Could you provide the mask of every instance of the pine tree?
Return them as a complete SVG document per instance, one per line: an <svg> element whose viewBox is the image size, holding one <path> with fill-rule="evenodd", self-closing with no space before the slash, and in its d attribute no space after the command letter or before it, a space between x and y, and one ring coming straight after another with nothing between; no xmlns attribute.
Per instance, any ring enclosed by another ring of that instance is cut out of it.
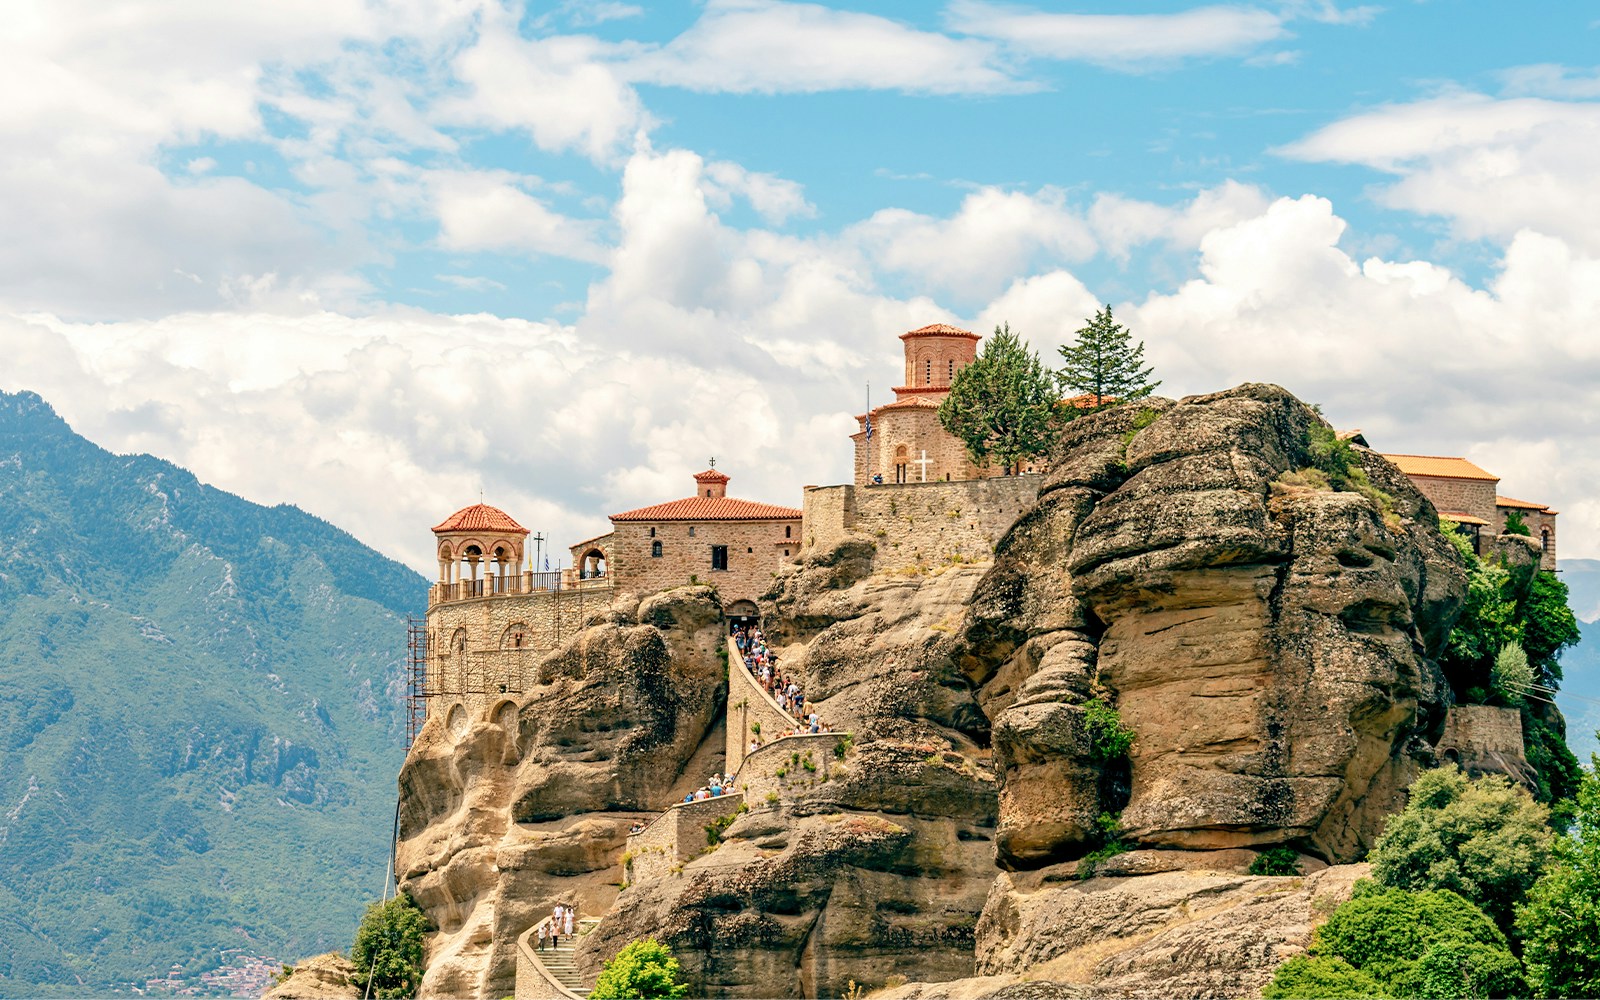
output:
<svg viewBox="0 0 1600 1000"><path fill-rule="evenodd" d="M1057 434L1056 396L1051 373L1047 371L1036 353L1028 350L1006 323L986 342L976 359L958 372L938 412L942 426L963 442L973 462L986 467L995 458L1008 470L1025 459L1046 453Z"/></svg>
<svg viewBox="0 0 1600 1000"><path fill-rule="evenodd" d="M1079 330L1075 344L1062 346L1059 351L1066 362L1055 376L1066 393L1089 396L1089 406L1078 409L1094 411L1119 402L1147 397L1162 383L1149 381L1154 368L1143 365L1144 343L1131 344L1131 331L1114 321L1109 303Z"/></svg>

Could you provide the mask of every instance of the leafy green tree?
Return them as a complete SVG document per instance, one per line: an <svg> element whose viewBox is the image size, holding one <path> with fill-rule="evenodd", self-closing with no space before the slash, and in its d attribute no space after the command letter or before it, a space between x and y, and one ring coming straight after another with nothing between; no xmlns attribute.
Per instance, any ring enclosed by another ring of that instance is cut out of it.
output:
<svg viewBox="0 0 1600 1000"><path fill-rule="evenodd" d="M1262 1000L1338 1000L1383 997L1384 993L1374 980L1342 959L1335 957L1300 955L1287 960L1276 971L1274 977L1261 992Z"/></svg>
<svg viewBox="0 0 1600 1000"><path fill-rule="evenodd" d="M350 978L352 984L366 996L370 995L378 1000L401 1000L414 996L420 986L424 965L424 943L428 927L426 917L411 897L403 893L385 902L375 902L369 905L359 925L350 953L350 960L354 970Z"/></svg>
<svg viewBox="0 0 1600 1000"><path fill-rule="evenodd" d="M1091 411L1116 403L1147 397L1160 385L1160 381L1149 381L1154 368L1144 365L1144 342L1132 343L1131 332L1113 319L1111 308L1109 303L1076 332L1076 342L1059 348L1065 364L1055 375L1065 391L1092 396Z"/></svg>
<svg viewBox="0 0 1600 1000"><path fill-rule="evenodd" d="M988 467L991 457L1008 469L1026 459L1046 454L1058 434L1059 424L1053 380L1035 352L1029 351L1007 324L996 328L974 361L959 371L937 413L943 427L962 442L974 463Z"/></svg>
<svg viewBox="0 0 1600 1000"><path fill-rule="evenodd" d="M1434 890L1415 892L1359 883L1355 897L1338 908L1314 934L1311 954L1318 957L1341 959L1376 982L1381 996L1428 997L1515 996L1523 988L1516 962L1502 933L1480 909L1454 892Z"/></svg>
<svg viewBox="0 0 1600 1000"><path fill-rule="evenodd" d="M1461 695L1473 688L1488 689L1494 658L1506 645L1521 644L1525 633L1518 615L1512 574L1504 566L1473 557L1468 564L1467 595L1461 612L1450 634L1441 664L1454 689Z"/></svg>
<svg viewBox="0 0 1600 1000"><path fill-rule="evenodd" d="M1521 603L1518 610L1524 625L1523 645L1535 670L1537 682L1552 688L1558 686L1562 676L1559 661L1560 652L1579 642L1581 635L1576 618L1569 605L1568 587L1553 572L1541 571L1535 575L1527 596Z"/></svg>
<svg viewBox="0 0 1600 1000"><path fill-rule="evenodd" d="M1543 878L1530 889L1516 916L1516 928L1523 943L1523 954L1534 995L1541 997L1600 997L1600 781L1592 769L1584 774L1577 798L1576 829L1556 841L1553 864ZM1600 759L1590 758L1594 768L1600 769Z"/></svg>
<svg viewBox="0 0 1600 1000"><path fill-rule="evenodd" d="M651 1000L656 997L665 1000L677 1000L687 995L690 987L680 981L681 971L678 961L665 946L655 939L647 938L629 944L604 966L590 995L591 1000Z"/></svg>
<svg viewBox="0 0 1600 1000"><path fill-rule="evenodd" d="M1412 784L1407 808L1392 818L1369 854L1375 879L1382 885L1408 890L1449 889L1477 905L1502 927L1510 925L1514 907L1548 864L1552 842L1548 810L1501 774L1469 779L1454 766L1426 771Z"/></svg>
<svg viewBox="0 0 1600 1000"><path fill-rule="evenodd" d="M1509 510L1506 515L1504 529L1504 533L1525 536L1532 535L1522 513L1517 510Z"/></svg>

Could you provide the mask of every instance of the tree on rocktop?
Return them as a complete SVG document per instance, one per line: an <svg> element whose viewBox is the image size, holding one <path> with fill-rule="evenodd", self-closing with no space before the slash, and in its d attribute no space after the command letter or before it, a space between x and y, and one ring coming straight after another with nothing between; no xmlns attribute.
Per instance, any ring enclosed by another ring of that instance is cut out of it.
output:
<svg viewBox="0 0 1600 1000"><path fill-rule="evenodd" d="M654 939L648 938L632 942L620 950L616 956L605 964L590 995L591 1000L679 1000L689 992L689 986L680 981L681 970L678 961L664 945Z"/></svg>
<svg viewBox="0 0 1600 1000"><path fill-rule="evenodd" d="M1113 320L1112 307L1108 304L1076 332L1077 342L1059 348L1065 363L1055 376L1065 392L1090 397L1087 406L1079 407L1080 411L1091 412L1119 402L1147 397L1161 384L1160 380L1152 382L1153 367L1144 366L1144 341L1132 344L1131 331Z"/></svg>
<svg viewBox="0 0 1600 1000"><path fill-rule="evenodd" d="M1057 434L1055 382L1040 360L1005 323L987 340L975 360L957 372L947 396L937 410L942 427L963 442L973 463L987 467L993 458L1009 470L1025 459L1045 455Z"/></svg>
<svg viewBox="0 0 1600 1000"><path fill-rule="evenodd" d="M428 929L427 918L409 895L403 893L385 902L370 904L362 918L349 955L354 970L349 981L365 995L382 1000L399 1000L415 996L420 986L423 974L425 937Z"/></svg>

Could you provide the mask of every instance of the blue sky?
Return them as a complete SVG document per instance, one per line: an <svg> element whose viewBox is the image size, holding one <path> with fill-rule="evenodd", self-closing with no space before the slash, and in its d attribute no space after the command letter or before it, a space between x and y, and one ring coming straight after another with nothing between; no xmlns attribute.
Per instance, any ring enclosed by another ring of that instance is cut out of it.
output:
<svg viewBox="0 0 1600 1000"><path fill-rule="evenodd" d="M61 0L6 5L0 52L0 223L12 237L0 251L0 388L39 390L90 437L117 450L150 450L257 501L299 503L428 572L428 526L482 492L532 528L569 541L595 534L608 512L681 495L711 453L734 478L735 495L796 504L800 486L848 476L848 434L868 380L884 392L899 371L897 333L927 322L1014 326L1049 358L1100 301L1132 325L1174 396L1259 380L1280 382L1387 450L1467 455L1502 476L1502 491L1560 507L1563 555L1600 556L1599 458L1592 447L1600 388L1600 78L1594 60L1600 15L1588 4L1278 2L1234 4L792 3L752 0L643 4L598 0L522 5L495 0L285 0L269 5Z"/></svg>

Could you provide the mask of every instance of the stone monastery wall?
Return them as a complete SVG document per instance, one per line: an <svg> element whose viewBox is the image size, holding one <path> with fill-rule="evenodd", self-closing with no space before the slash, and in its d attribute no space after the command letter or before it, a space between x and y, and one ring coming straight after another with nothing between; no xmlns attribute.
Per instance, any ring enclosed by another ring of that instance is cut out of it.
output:
<svg viewBox="0 0 1600 1000"><path fill-rule="evenodd" d="M428 612L427 692L430 712L458 702L464 704L475 717L493 702L528 689L536 682L535 672L541 656L581 630L585 618L608 607L612 597L610 585L604 582L571 589L496 596L432 604Z"/></svg>
<svg viewBox="0 0 1600 1000"><path fill-rule="evenodd" d="M1484 519L1493 527L1496 523L1496 485L1493 481L1424 476L1410 476L1415 484L1434 505L1438 510L1465 513Z"/></svg>
<svg viewBox="0 0 1600 1000"><path fill-rule="evenodd" d="M802 540L799 521L766 520L762 521L620 522L611 536L611 573L625 579L628 591L645 594L691 583L691 575L701 583L716 587L725 604L738 600L755 600L767 592L778 569L798 552ZM713 546L727 547L727 569L713 569ZM652 555L658 542L661 555Z"/></svg>
<svg viewBox="0 0 1600 1000"><path fill-rule="evenodd" d="M858 486L849 485L809 488L805 495L805 537L801 555L821 552L848 538L862 538L876 542L874 569L881 571L919 566L930 567L953 561L985 562L992 559L995 544L1037 500L1041 479L1036 474L979 480Z"/></svg>

